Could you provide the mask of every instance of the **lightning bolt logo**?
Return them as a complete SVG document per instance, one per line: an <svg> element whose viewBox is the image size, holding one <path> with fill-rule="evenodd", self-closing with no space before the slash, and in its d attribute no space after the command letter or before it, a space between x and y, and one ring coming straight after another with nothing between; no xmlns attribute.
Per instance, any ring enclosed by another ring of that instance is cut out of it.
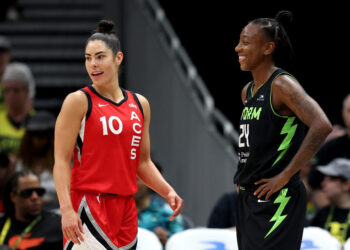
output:
<svg viewBox="0 0 350 250"><path fill-rule="evenodd" d="M279 195L278 196L275 200L274 203L280 203L280 204L276 212L272 218L271 217L270 222L275 222L274 224L264 238L267 238L282 222L287 216L288 215L281 215L285 207L289 201L291 197L290 196L286 197L288 190L288 188L286 188L281 190Z"/></svg>
<svg viewBox="0 0 350 250"><path fill-rule="evenodd" d="M298 125L296 124L292 126L293 123L295 119L295 117L291 117L289 118L288 118L282 129L281 133L280 133L281 135L286 134L287 134L285 138L282 142L278 149L278 151L282 151L275 161L272 166L273 166L282 158L289 148L291 144L292 139L294 136Z"/></svg>

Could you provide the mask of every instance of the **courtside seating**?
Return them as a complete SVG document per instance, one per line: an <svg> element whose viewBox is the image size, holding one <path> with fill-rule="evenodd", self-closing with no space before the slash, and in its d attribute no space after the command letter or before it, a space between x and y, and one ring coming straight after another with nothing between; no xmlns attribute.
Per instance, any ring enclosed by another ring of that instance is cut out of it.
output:
<svg viewBox="0 0 350 250"><path fill-rule="evenodd" d="M330 234L327 230L317 227L305 227L304 230L301 248L301 250L317 249L320 250L341 250L342 248L340 241Z"/></svg>
<svg viewBox="0 0 350 250"><path fill-rule="evenodd" d="M163 248L161 243L158 238L156 234L149 230L142 228L138 228L138 237L137 250L162 250Z"/></svg>
<svg viewBox="0 0 350 250"><path fill-rule="evenodd" d="M345 243L343 247L343 250L350 250L350 237Z"/></svg>
<svg viewBox="0 0 350 250"><path fill-rule="evenodd" d="M179 233L174 234L168 241L166 245L166 250L191 250L214 249L238 250L237 242L236 237L236 232L232 230L227 229L195 228L193 229L189 229Z"/></svg>

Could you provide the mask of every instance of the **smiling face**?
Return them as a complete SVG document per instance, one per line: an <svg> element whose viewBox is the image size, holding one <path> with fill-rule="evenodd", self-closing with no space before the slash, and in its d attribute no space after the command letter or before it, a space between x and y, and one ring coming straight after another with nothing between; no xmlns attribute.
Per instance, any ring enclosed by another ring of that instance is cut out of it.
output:
<svg viewBox="0 0 350 250"><path fill-rule="evenodd" d="M106 43L100 40L93 40L87 43L85 50L85 66L88 73L94 85L98 86L103 85L114 82L118 80L118 75L119 67L122 61L123 57L122 52L118 52L115 56L112 51L106 44Z"/></svg>
<svg viewBox="0 0 350 250"><path fill-rule="evenodd" d="M259 25L255 24L249 23L242 31L240 35L240 40L238 44L235 49L238 55L238 60L243 71L252 71L257 68L259 64L265 61L268 56L272 61L272 54L274 50L275 46L273 42L267 40L262 31Z"/></svg>

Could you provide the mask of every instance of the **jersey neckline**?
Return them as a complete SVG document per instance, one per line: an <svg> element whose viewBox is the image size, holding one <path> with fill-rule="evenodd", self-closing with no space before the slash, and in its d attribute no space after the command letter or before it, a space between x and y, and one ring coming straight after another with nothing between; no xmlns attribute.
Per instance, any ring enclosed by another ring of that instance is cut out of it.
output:
<svg viewBox="0 0 350 250"><path fill-rule="evenodd" d="M252 81L252 85L250 90L252 91L250 91L251 97L257 96L256 95L261 88L268 82L275 73L276 71L280 70L280 68L276 68L270 75L267 79L263 84L259 86L254 95L253 93L253 89L255 85L255 83L253 79Z"/></svg>
<svg viewBox="0 0 350 250"><path fill-rule="evenodd" d="M127 94L125 89L121 88L120 88L122 91L124 98L120 101L118 103L108 98L103 96L99 93L97 91L93 86L88 86L89 89L95 94L102 99L111 103L114 105L118 106L122 105L125 101L126 102L128 98L128 94Z"/></svg>

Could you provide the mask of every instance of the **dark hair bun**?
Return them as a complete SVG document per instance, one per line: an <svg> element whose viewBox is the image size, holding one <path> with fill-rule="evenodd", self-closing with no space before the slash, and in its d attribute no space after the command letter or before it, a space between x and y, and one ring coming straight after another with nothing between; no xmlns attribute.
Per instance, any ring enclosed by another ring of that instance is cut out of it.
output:
<svg viewBox="0 0 350 250"><path fill-rule="evenodd" d="M113 29L115 25L113 21L109 20L101 20L98 24L98 28L94 31L100 33L105 33L109 34L113 33L114 35L115 31Z"/></svg>
<svg viewBox="0 0 350 250"><path fill-rule="evenodd" d="M289 25L288 24L292 23L293 19L293 15L291 11L286 10L283 10L279 11L276 15L275 20L278 22L283 25L285 24Z"/></svg>

